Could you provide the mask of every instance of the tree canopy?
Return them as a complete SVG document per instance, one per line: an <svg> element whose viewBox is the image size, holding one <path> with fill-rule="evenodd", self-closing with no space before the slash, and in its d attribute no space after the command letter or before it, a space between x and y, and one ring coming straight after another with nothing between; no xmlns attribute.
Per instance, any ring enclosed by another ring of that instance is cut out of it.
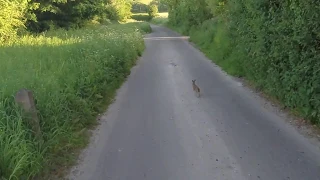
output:
<svg viewBox="0 0 320 180"><path fill-rule="evenodd" d="M82 26L87 21L95 17L102 19L118 20L121 21L125 20L131 16L131 0L76 0L78 1L70 0L0 0L0 42L16 35L21 28L27 28L27 30L34 32L40 32L48 30L52 27L73 28Z"/></svg>

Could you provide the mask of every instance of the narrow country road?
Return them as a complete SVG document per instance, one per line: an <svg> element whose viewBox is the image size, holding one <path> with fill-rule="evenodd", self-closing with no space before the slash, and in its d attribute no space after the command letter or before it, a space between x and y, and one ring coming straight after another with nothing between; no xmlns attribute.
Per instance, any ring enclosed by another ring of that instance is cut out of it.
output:
<svg viewBox="0 0 320 180"><path fill-rule="evenodd" d="M320 180L320 151L318 145L300 134L274 111L269 108L264 107L264 101L234 79L224 73L200 52L177 34L166 28L152 25L153 32L145 37L146 50L126 82L119 91L115 102L101 119L101 124L94 133L91 144L83 153L79 165L73 168L68 178L76 180L221 180ZM197 99L192 90L192 79L196 79L202 93L201 97Z"/></svg>

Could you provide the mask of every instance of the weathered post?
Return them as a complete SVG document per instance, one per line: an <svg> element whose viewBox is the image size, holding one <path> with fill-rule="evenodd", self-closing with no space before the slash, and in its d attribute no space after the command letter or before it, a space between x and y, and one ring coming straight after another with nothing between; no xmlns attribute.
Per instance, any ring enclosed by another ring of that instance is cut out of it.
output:
<svg viewBox="0 0 320 180"><path fill-rule="evenodd" d="M20 89L15 96L15 102L22 107L28 117L27 117L29 120L29 124L30 124L36 138L37 138L40 140L42 140L42 135L40 127L39 119L37 114L37 110L35 106L35 103L33 93L32 91L25 89Z"/></svg>

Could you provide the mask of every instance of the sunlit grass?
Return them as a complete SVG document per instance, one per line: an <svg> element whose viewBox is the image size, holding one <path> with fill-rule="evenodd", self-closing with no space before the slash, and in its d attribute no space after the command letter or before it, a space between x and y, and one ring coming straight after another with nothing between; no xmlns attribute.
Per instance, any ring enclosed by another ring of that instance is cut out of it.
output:
<svg viewBox="0 0 320 180"><path fill-rule="evenodd" d="M149 13L133 13L131 17L132 20L141 21L149 21L150 19L149 15L147 14Z"/></svg>
<svg viewBox="0 0 320 180"><path fill-rule="evenodd" d="M158 13L158 17L161 18L168 18L168 12L164 12L162 13Z"/></svg>
<svg viewBox="0 0 320 180"><path fill-rule="evenodd" d="M39 36L25 36L9 43L0 45L0 156L0 179L28 179L57 166L63 166L73 162L72 153L73 149L85 146L86 140L83 130L95 123L95 118L105 103L110 101L115 91L130 72L130 68L134 65L137 58L142 52L144 48L142 34L151 30L147 23L129 23L105 26L96 26L80 30L67 31L63 30L57 30L45 33ZM33 136L28 123L14 103L13 95L21 88L28 88L34 92L43 135L44 143L38 142Z"/></svg>
<svg viewBox="0 0 320 180"><path fill-rule="evenodd" d="M149 3L152 2L152 0L138 0L136 1L147 5L151 4Z"/></svg>
<svg viewBox="0 0 320 180"><path fill-rule="evenodd" d="M158 25L167 25L168 21L168 13L158 13L158 16L154 18L150 21L150 23Z"/></svg>
<svg viewBox="0 0 320 180"><path fill-rule="evenodd" d="M167 23L168 21L168 13L166 12L162 13L158 13L156 17L155 17L150 20L150 18L148 14L149 13L134 13L131 18L133 19L130 21L145 21L150 22L154 24L163 25Z"/></svg>

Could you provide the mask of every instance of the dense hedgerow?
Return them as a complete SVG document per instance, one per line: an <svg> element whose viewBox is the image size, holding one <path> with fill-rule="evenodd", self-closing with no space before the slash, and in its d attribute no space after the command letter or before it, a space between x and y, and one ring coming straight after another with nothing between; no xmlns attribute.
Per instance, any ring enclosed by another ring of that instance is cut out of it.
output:
<svg viewBox="0 0 320 180"><path fill-rule="evenodd" d="M299 111L304 117L308 118L315 123L320 123L320 29L320 5L318 1L310 0L277 1L269 0L183 0L179 1L167 0L170 9L169 16L169 21L170 25L191 36L191 40L195 42L216 62L229 72L235 75L244 77L252 82L258 87L282 101L284 105L291 108Z"/></svg>
<svg viewBox="0 0 320 180"><path fill-rule="evenodd" d="M71 31L59 30L35 37L29 36L22 37L17 41L0 45L0 156L0 179L29 179L58 162L65 162L70 156L70 149L84 145L83 130L95 122L95 118L105 103L106 99L110 99L116 90L130 72L130 68L134 65L137 58L142 52L144 48L141 29L150 30L150 26L145 24L141 26L136 23L103 26ZM35 139L25 118L21 116L21 111L15 106L13 95L21 88L31 89L35 93L36 105L39 114L44 144Z"/></svg>

